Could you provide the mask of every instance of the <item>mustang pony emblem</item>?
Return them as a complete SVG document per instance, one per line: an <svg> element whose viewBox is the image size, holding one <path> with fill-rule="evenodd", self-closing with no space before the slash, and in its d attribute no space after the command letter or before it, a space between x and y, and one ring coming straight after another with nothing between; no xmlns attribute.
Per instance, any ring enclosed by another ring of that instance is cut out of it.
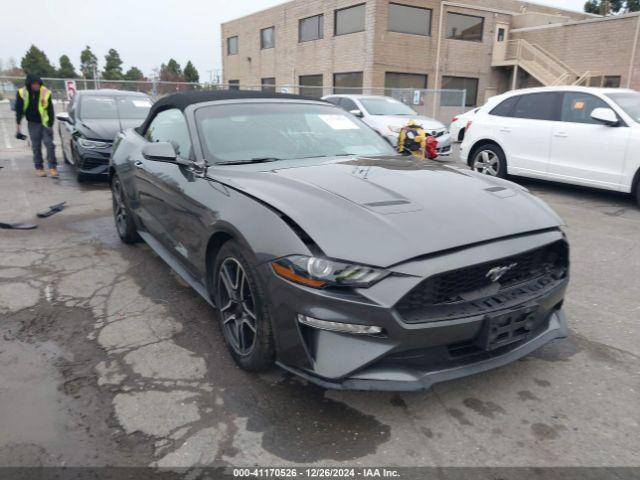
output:
<svg viewBox="0 0 640 480"><path fill-rule="evenodd" d="M512 263L512 264L504 266L495 267L491 269L486 273L485 277L489 279L493 282L499 281L505 273L516 266L517 266L517 263Z"/></svg>

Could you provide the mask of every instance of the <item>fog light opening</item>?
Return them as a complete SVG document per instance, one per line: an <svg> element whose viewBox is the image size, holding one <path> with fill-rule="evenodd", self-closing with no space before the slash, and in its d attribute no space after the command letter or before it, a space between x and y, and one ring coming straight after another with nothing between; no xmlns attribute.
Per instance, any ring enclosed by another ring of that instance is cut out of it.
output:
<svg viewBox="0 0 640 480"><path fill-rule="evenodd" d="M297 315L299 323L313 328L344 333L348 333L356 335L381 335L383 332L383 328L378 326L363 325L346 323L323 320L318 319L300 314Z"/></svg>

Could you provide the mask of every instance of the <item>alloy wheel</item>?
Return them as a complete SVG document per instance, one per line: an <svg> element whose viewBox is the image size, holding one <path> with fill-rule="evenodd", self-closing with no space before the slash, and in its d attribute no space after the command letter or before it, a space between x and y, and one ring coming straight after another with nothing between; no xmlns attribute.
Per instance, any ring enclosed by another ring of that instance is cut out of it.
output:
<svg viewBox="0 0 640 480"><path fill-rule="evenodd" d="M474 161L474 170L481 173L492 176L498 176L500 168L500 162L499 158L496 153L490 150L482 150L476 154Z"/></svg>
<svg viewBox="0 0 640 480"><path fill-rule="evenodd" d="M127 214L124 202L122 188L120 181L116 178L113 182L112 194L113 204L113 210L116 226L118 233L122 236L126 235L127 225Z"/></svg>
<svg viewBox="0 0 640 480"><path fill-rule="evenodd" d="M220 312L222 319L223 331L230 345L237 354L244 356L250 354L255 346L257 337L257 321L254 298L246 273L240 262L232 257L224 259L219 269L217 286L220 305Z"/></svg>

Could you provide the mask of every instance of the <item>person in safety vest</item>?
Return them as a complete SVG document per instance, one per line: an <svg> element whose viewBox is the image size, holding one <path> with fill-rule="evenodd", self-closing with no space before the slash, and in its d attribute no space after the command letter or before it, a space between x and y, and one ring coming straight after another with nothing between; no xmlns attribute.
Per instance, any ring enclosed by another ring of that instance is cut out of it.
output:
<svg viewBox="0 0 640 480"><path fill-rule="evenodd" d="M27 75L24 87L18 89L15 106L18 139L21 134L21 118L26 117L33 153L33 159L37 176L46 177L42 152L42 144L44 143L47 155L47 159L50 177L58 178L57 164L53 139L53 125L55 117L51 96L51 91L44 86L42 81L37 75Z"/></svg>

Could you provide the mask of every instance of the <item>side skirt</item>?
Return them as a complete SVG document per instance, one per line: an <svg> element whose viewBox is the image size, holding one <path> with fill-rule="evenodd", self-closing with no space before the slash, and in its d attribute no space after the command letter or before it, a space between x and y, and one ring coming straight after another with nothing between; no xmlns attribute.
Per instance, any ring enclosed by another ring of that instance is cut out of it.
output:
<svg viewBox="0 0 640 480"><path fill-rule="evenodd" d="M163 245L147 232L139 231L139 235L149 246L156 253L168 264L171 269L175 272L185 281L202 297L215 309L215 305L209 295L205 286L188 272Z"/></svg>

